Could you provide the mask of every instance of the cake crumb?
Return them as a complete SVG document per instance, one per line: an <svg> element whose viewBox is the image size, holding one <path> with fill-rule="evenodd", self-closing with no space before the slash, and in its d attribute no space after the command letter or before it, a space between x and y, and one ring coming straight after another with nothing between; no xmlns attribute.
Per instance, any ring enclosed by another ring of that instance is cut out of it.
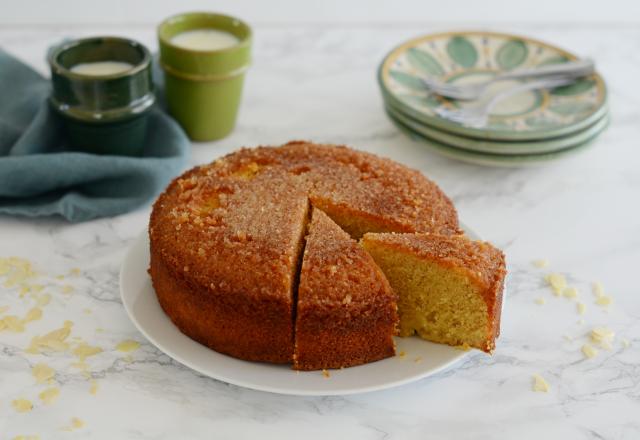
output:
<svg viewBox="0 0 640 440"><path fill-rule="evenodd" d="M598 350L588 344L584 344L582 347L582 351L584 355L588 358L593 358L598 355Z"/></svg>
<svg viewBox="0 0 640 440"><path fill-rule="evenodd" d="M39 392L39 397L42 402L46 405L49 405L53 403L58 397L60 393L60 392L59 388L55 387L51 387L51 388L46 389L40 393Z"/></svg>
<svg viewBox="0 0 640 440"><path fill-rule="evenodd" d="M28 400L23 398L19 398L12 401L12 405L15 410L16 411L22 413L30 411L33 409L33 404Z"/></svg>
<svg viewBox="0 0 640 440"><path fill-rule="evenodd" d="M54 377L55 373L54 369L43 363L37 363L32 369L32 374L38 384L47 382Z"/></svg>
<svg viewBox="0 0 640 440"><path fill-rule="evenodd" d="M535 259L537 260L533 260L532 263L535 267L540 268L544 268L549 266L549 260L545 259Z"/></svg>
<svg viewBox="0 0 640 440"><path fill-rule="evenodd" d="M398 356L402 358L406 356L406 352L404 351L400 351L398 354Z"/></svg>
<svg viewBox="0 0 640 440"><path fill-rule="evenodd" d="M562 292L564 297L571 298L576 298L578 295L578 290L574 287L565 287Z"/></svg>
<svg viewBox="0 0 640 440"><path fill-rule="evenodd" d="M535 392L548 392L549 388L549 386L545 379L540 375L536 373L537 374L533 374L533 381L532 390Z"/></svg>
<svg viewBox="0 0 640 440"><path fill-rule="evenodd" d="M586 309L586 307L584 303L580 302L576 303L577 307L578 314L582 315L585 313Z"/></svg>
<svg viewBox="0 0 640 440"><path fill-rule="evenodd" d="M537 304L540 305L544 305L546 302L545 298L541 297L540 297L535 300L536 305Z"/></svg>
<svg viewBox="0 0 640 440"><path fill-rule="evenodd" d="M322 373L323 377L328 378L330 378L330 374L328 370L324 369L323 368Z"/></svg>
<svg viewBox="0 0 640 440"><path fill-rule="evenodd" d="M128 353L132 352L136 350L140 347L140 343L134 340L124 340L122 341L116 345L116 350L117 350L124 353Z"/></svg>

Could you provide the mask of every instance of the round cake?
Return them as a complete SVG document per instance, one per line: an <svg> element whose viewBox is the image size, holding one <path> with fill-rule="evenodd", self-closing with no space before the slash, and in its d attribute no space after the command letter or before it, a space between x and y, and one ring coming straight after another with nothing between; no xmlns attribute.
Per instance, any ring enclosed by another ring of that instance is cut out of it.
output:
<svg viewBox="0 0 640 440"><path fill-rule="evenodd" d="M178 328L189 337L217 351L245 360L292 364L294 357L298 285L308 285L300 279L307 229L312 209L323 213L355 241L370 232L431 233L447 236L460 233L457 214L452 203L436 185L420 173L392 161L344 147L303 142L291 142L280 147L262 147L239 150L208 165L194 168L174 180L154 204L149 226L151 262L149 272L161 306ZM393 355L389 342L396 329L395 307L387 284L373 268L361 266L373 264L370 257L342 260L353 265L352 278L354 287L376 280L372 304L392 304L383 317L373 319L370 313L376 307L365 308L370 312L354 314L349 333L335 324L333 335L354 338L354 329L370 332L369 324L358 325L358 319L385 323L375 330L381 339L380 348L368 359L366 354L342 357L342 361L331 361L329 353L323 357L305 339L305 350L332 367L347 366ZM317 291L308 293L321 308L317 295L324 289L317 280L311 283ZM350 301L343 301L350 293L346 292L340 297L345 309L340 316L350 316ZM327 314L315 313L305 303L305 316L326 318ZM332 280L329 275L322 280L331 292ZM303 328L314 328L314 323L306 321ZM300 368L312 369L312 361Z"/></svg>

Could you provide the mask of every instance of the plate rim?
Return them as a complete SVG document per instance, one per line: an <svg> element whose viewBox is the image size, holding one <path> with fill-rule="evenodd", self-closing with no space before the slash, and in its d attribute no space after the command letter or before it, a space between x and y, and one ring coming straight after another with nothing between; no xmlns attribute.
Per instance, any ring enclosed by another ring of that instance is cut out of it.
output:
<svg viewBox="0 0 640 440"><path fill-rule="evenodd" d="M523 156L554 153L577 147L603 132L608 127L608 111L590 125L574 133L545 140L519 141L495 141L483 139L471 138L444 131L420 122L408 115L404 114L402 110L395 107L390 103L385 103L385 110L413 131L424 137L457 149L474 153L493 155L516 156ZM465 141L483 143L490 145L489 149L466 144L465 146L453 143ZM538 149L528 149L517 151L513 146L514 144L525 145L534 145ZM442 138L437 138L439 133L452 139L448 142ZM499 144L505 144L500 148ZM544 145L556 145L549 147Z"/></svg>
<svg viewBox="0 0 640 440"><path fill-rule="evenodd" d="M429 377L448 369L473 353L473 351L466 351L460 350L449 360L431 369L393 381L361 387L352 387L341 389L332 389L325 391L286 388L265 384L249 383L221 374L214 374L210 371L204 370L187 358L175 353L171 348L160 342L140 323L132 307L132 295L125 293L126 278L130 275L132 265L127 263L134 258L139 247L145 247L148 258L148 233L146 228L129 246L121 263L119 277L120 298L129 319L148 341L163 353L183 365L201 374L216 380L244 388L284 395L309 396L331 396L352 395L384 390L397 387ZM469 237L475 240L481 239L476 232L460 221L461 227ZM502 308L504 312L504 307L506 292L506 288L503 294ZM206 347L201 347L206 350L210 350L222 356L227 356ZM377 362L389 361L395 357L391 357ZM145 269L143 276L150 277ZM174 324L175 331L182 333ZM270 364L263 364L267 367L274 367ZM355 369L366 365L351 367ZM148 260L143 262L148 265ZM290 366L282 365L286 368Z"/></svg>
<svg viewBox="0 0 640 440"><path fill-rule="evenodd" d="M608 107L609 93L604 79L597 71L593 74L596 81L602 88L603 96L602 102L599 108L586 118L572 125L534 132L523 132L492 130L487 130L464 126L438 117L431 117L423 114L405 105L393 94L387 90L383 77L383 72L390 56L396 52L414 45L422 41L442 37L459 35L463 36L476 35L494 36L512 38L530 42L553 49L571 60L579 59L575 54L543 40L517 34L479 30L463 30L432 33L418 36L402 42L387 52L378 66L376 73L376 78L383 97L394 101L396 107L400 106L413 117L424 123L453 134L463 135L467 137L489 140L518 141L547 139L571 134L592 124L606 113Z"/></svg>

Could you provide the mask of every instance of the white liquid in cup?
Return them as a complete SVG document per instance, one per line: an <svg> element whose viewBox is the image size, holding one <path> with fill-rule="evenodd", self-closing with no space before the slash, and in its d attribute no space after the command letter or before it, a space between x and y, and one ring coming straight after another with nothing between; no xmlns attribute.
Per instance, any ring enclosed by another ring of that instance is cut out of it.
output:
<svg viewBox="0 0 640 440"><path fill-rule="evenodd" d="M212 51L224 49L237 45L240 40L234 35L228 32L214 29L197 29L186 31L173 36L170 41L176 46L187 49L202 51Z"/></svg>
<svg viewBox="0 0 640 440"><path fill-rule="evenodd" d="M70 70L75 73L93 76L106 76L125 72L135 67L131 64L126 62L114 61L99 61L101 62L80 63L73 66Z"/></svg>

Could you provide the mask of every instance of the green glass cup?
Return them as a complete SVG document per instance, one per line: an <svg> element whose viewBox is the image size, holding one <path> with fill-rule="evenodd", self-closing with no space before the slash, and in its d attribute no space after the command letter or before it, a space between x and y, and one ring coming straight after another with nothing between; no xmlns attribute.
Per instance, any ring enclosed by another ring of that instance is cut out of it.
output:
<svg viewBox="0 0 640 440"><path fill-rule="evenodd" d="M197 12L181 14L171 17L160 24L158 31L161 66L164 72L166 101L170 113L182 126L193 141L209 141L223 138L230 134L235 126L246 71L250 63L251 55L252 31L247 24L233 17L219 14ZM239 41L230 47L214 50L190 49L175 44L171 39L182 32L209 29L231 33Z"/></svg>
<svg viewBox="0 0 640 440"><path fill-rule="evenodd" d="M64 124L69 144L72 149L98 154L106 154L135 156L140 154L143 148L147 127L148 115L155 101L151 69L151 56L147 48L136 41L114 37L93 37L64 43L53 50L48 58L51 70L52 90L49 100L51 106L60 116ZM100 74L77 71L73 68L81 64L102 62L128 63L132 67L120 72Z"/></svg>

